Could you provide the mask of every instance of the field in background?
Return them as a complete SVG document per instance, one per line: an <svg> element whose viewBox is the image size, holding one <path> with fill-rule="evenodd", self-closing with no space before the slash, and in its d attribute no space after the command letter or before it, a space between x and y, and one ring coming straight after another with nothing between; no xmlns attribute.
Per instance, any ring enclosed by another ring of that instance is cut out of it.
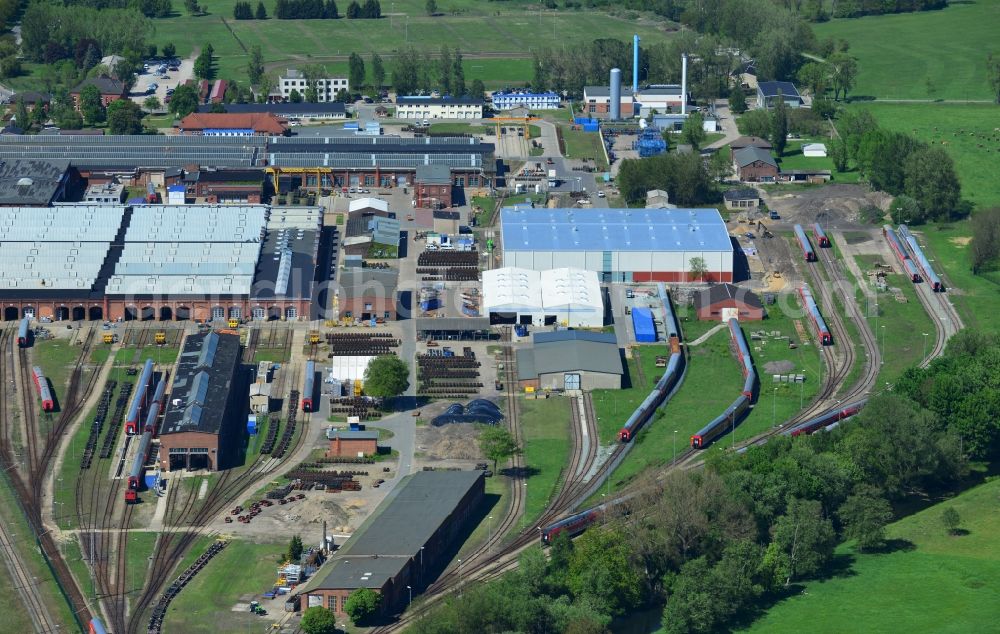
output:
<svg viewBox="0 0 1000 634"><path fill-rule="evenodd" d="M377 20L232 20L232 2L220 0L206 0L208 15L196 17L186 15L153 21L156 28L153 40L155 44L175 43L179 55L186 56L210 41L218 58L219 76L244 81L248 52L253 45L261 45L267 65L272 70L315 63L326 64L332 73L346 73L346 58L352 51L364 55L367 63L370 52L379 52L387 63L387 81L391 73L391 55L410 46L437 54L442 45L459 48L465 56L466 82L479 78L487 84L487 88L529 81L531 76L530 51L541 46L568 46L600 37L628 40L637 32L650 45L666 37L666 23L630 20L594 11L531 11L538 6L519 3L488 3L460 0L441 6L441 14L428 18L423 0L387 0L381 3L384 18ZM269 13L273 13L273 3L266 3Z"/></svg>
<svg viewBox="0 0 1000 634"><path fill-rule="evenodd" d="M803 590L768 610L748 631L755 632L940 632L983 632L996 630L996 606L1000 604L1000 536L995 529L997 499L1000 494L1000 479L993 479L950 500L939 503L889 526L887 531L891 547L889 553L856 555L849 544L838 547L837 556L848 565L843 573L828 580L805 583ZM965 535L953 536L947 535L940 521L943 510L950 506L959 512Z"/></svg>
<svg viewBox="0 0 1000 634"><path fill-rule="evenodd" d="M994 169L1000 160L1000 133L996 129L1000 123L1000 107L989 105L907 104L876 104L859 104L851 107L868 109L882 125L889 129L910 134L928 143L944 148L953 158L962 187L963 198L971 200L978 206L989 206L1000 205L1000 181L996 178Z"/></svg>
<svg viewBox="0 0 1000 634"><path fill-rule="evenodd" d="M973 0L965 2L955 2L945 10L838 20L812 25L818 39L846 39L850 44L849 54L859 59L859 76L851 94L854 98L865 96L883 99L909 99L988 100L992 98L986 72L986 54L992 50L996 53L997 37L996 27L1000 22L1000 0Z"/></svg>

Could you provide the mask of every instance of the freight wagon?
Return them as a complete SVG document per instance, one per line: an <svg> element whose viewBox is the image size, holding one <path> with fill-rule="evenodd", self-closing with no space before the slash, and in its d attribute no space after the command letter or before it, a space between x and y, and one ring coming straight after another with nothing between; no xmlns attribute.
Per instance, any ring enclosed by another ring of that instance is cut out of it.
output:
<svg viewBox="0 0 1000 634"><path fill-rule="evenodd" d="M30 328L30 317L24 317L19 324L17 343L21 348L28 347L30 334L29 330Z"/></svg>
<svg viewBox="0 0 1000 634"><path fill-rule="evenodd" d="M812 262L817 260L816 254L802 226L798 224L794 225L795 236L803 253L804 260L807 262Z"/></svg>
<svg viewBox="0 0 1000 634"><path fill-rule="evenodd" d="M314 407L313 401L315 386L315 362L310 360L306 363L305 372L305 378L302 399L302 412L312 412Z"/></svg>
<svg viewBox="0 0 1000 634"><path fill-rule="evenodd" d="M128 435L135 435L140 433L140 423L141 409L146 403L147 394L153 373L153 363L152 359L147 359L139 378L135 385L131 403L126 417L125 430Z"/></svg>
<svg viewBox="0 0 1000 634"><path fill-rule="evenodd" d="M804 306L819 336L822 345L832 345L833 341L832 336L824 320L809 288L808 284L803 283L799 291Z"/></svg>
<svg viewBox="0 0 1000 634"><path fill-rule="evenodd" d="M54 400L52 396L48 381L40 367L34 366L32 370L33 381L40 399L43 412L52 412L54 409Z"/></svg>

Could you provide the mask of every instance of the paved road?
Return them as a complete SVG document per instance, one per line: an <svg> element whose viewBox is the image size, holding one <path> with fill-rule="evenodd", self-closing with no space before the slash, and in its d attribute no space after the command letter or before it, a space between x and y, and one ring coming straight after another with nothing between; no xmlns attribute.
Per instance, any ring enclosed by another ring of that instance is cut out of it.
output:
<svg viewBox="0 0 1000 634"><path fill-rule="evenodd" d="M737 139L740 135L735 121L731 114L727 101L723 100L717 100L715 106L715 111L723 130L725 137L714 142L708 145L705 149L717 149L727 145Z"/></svg>

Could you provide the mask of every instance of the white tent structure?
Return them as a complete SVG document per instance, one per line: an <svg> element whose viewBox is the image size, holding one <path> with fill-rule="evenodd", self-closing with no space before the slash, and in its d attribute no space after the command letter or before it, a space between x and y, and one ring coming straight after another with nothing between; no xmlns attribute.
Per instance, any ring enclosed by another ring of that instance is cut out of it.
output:
<svg viewBox="0 0 1000 634"><path fill-rule="evenodd" d="M604 308L602 293L596 272L573 268L560 268L541 272L541 293L544 315L550 320L554 316L559 325L576 327L599 328L603 326Z"/></svg>
<svg viewBox="0 0 1000 634"><path fill-rule="evenodd" d="M600 328L603 324L604 311L602 293L596 272L573 268L563 268L544 271L536 271L514 267L507 267L483 272L484 313L489 314L493 323L510 323Z"/></svg>

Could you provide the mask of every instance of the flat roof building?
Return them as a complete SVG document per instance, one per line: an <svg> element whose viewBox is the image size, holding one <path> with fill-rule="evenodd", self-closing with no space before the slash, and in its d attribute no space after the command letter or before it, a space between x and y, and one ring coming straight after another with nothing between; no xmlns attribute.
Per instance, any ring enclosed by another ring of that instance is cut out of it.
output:
<svg viewBox="0 0 1000 634"><path fill-rule="evenodd" d="M530 387L538 390L589 391L595 389L620 389L623 372L622 362L615 335L611 333L600 333L577 330L565 330L552 332L541 332L533 334L533 347L518 349L516 353L519 389Z"/></svg>
<svg viewBox="0 0 1000 634"><path fill-rule="evenodd" d="M407 585L418 591L426 587L439 573L458 549L474 518L484 495L484 474L478 471L422 471L408 476L393 489L371 515L339 550L297 593L304 598L302 608L325 607L340 617L346 616L345 604L351 593L360 588L369 588L381 594L380 614L390 614L405 607L408 600Z"/></svg>
<svg viewBox="0 0 1000 634"><path fill-rule="evenodd" d="M517 209L508 207L500 212L503 265L542 271L557 268L571 267L597 272L602 282L645 282L650 281L679 282L694 281L698 278L691 272L691 259L701 258L706 266L704 281L733 281L733 248L725 223L717 209L680 209L658 210L618 209Z"/></svg>
<svg viewBox="0 0 1000 634"><path fill-rule="evenodd" d="M559 94L554 92L544 92L518 91L497 91L492 93L491 100L494 110L510 110L516 108L525 108L529 110L541 110L558 109L561 104L561 98Z"/></svg>
<svg viewBox="0 0 1000 634"><path fill-rule="evenodd" d="M160 468L165 471L181 469L205 469L217 471L229 465L237 445L236 441L241 430L240 421L246 421L247 406L243 395L246 389L237 389L241 380L239 335L208 333L187 335L176 367L160 433Z"/></svg>
<svg viewBox="0 0 1000 634"><path fill-rule="evenodd" d="M223 104L224 112L232 114L257 114L268 113L283 118L330 119L346 119L346 106L342 103L329 101L320 103L298 102L273 102L261 104ZM213 112L213 105L201 105L197 112L208 113Z"/></svg>
<svg viewBox="0 0 1000 634"><path fill-rule="evenodd" d="M287 69L285 74L279 78L278 93L282 99L288 100L294 90L304 98L306 92L309 87L309 83L304 73L296 69ZM341 90L350 92L349 78L341 77L317 78L315 87L318 102L323 103L334 101Z"/></svg>
<svg viewBox="0 0 1000 634"><path fill-rule="evenodd" d="M483 312L488 315L492 324L559 325L573 327L599 327L603 326L604 309L603 296L596 272L572 268L538 271L512 267L483 271Z"/></svg>
<svg viewBox="0 0 1000 634"><path fill-rule="evenodd" d="M405 96L396 98L396 118L418 120L449 119L481 119L483 115L484 101L480 99L465 97L450 97Z"/></svg>

